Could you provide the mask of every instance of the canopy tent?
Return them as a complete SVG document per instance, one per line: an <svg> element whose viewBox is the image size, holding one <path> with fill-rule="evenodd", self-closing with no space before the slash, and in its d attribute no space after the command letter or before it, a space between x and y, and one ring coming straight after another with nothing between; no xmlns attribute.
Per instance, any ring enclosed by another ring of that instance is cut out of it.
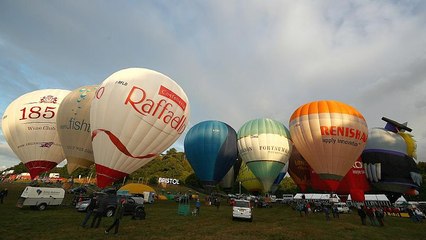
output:
<svg viewBox="0 0 426 240"><path fill-rule="evenodd" d="M156 193L156 192L153 188L149 186L144 184L134 183L129 183L120 188L119 191L127 191L131 194L143 194L143 192L152 192Z"/></svg>

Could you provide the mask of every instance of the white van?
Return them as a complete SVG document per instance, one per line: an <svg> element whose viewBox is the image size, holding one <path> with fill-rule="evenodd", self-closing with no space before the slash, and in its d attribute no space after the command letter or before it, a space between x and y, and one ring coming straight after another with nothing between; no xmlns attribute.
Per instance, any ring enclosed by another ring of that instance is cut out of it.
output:
<svg viewBox="0 0 426 240"><path fill-rule="evenodd" d="M153 192L143 192L143 198L145 203L149 203L150 204L154 203L154 201L155 193Z"/></svg>
<svg viewBox="0 0 426 240"><path fill-rule="evenodd" d="M62 204L65 194L65 190L62 188L37 187L27 186L24 190L21 195L16 205L17 207L21 208L25 206L35 207L42 211L46 209L47 206L51 206L58 205Z"/></svg>
<svg viewBox="0 0 426 240"><path fill-rule="evenodd" d="M350 213L351 211L350 209L345 202L338 202L333 204L335 206L336 206L339 213Z"/></svg>
<svg viewBox="0 0 426 240"><path fill-rule="evenodd" d="M237 218L246 219L252 222L253 219L252 210L251 206L250 201L246 200L237 199L236 198L235 203L233 206L233 220L235 220Z"/></svg>

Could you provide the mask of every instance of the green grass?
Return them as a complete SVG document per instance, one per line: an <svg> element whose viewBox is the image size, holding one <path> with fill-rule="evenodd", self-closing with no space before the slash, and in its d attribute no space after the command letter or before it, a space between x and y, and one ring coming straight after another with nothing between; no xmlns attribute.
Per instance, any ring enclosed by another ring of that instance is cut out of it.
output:
<svg viewBox="0 0 426 240"><path fill-rule="evenodd" d="M426 222L420 223L414 223L405 218L385 217L385 227L362 226L357 213L341 214L339 219L333 219L327 222L324 215L316 213L306 217L300 217L298 213L286 205L275 205L271 208L254 208L254 222L232 221L232 208L223 202L219 210L212 206L201 205L200 217L177 215L178 204L170 201L157 201L151 205L146 205L147 216L146 220L131 220L128 216L122 219L118 236L104 234L105 227L112 223L112 219L103 218L99 229L84 229L79 226L84 217L84 213L78 213L70 204L70 195L65 200L63 206L55 207L50 207L45 211L32 210L28 208L20 209L14 206L20 194L26 185L22 184L9 184L1 183L0 188L8 187L9 193L4 204L0 206L0 239L4 240L27 239L62 239L67 240L80 239L216 239L242 239L246 240L257 239L379 239L426 239Z"/></svg>

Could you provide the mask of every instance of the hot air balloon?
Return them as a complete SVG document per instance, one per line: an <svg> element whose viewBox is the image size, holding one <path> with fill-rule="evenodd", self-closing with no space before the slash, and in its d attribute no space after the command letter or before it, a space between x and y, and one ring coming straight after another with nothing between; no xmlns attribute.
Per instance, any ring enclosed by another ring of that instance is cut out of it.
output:
<svg viewBox="0 0 426 240"><path fill-rule="evenodd" d="M242 160L241 158L237 158L236 162L234 164L227 173L222 179L219 183L219 186L224 189L232 189L237 179L239 171L241 166Z"/></svg>
<svg viewBox="0 0 426 240"><path fill-rule="evenodd" d="M66 96L60 105L58 111L57 120L58 132L64 153L67 160L67 169L70 174L79 167L87 168L94 164L94 160L92 147L90 123L90 108L97 86L85 86L76 89Z"/></svg>
<svg viewBox="0 0 426 240"><path fill-rule="evenodd" d="M358 158L354 163L352 167L341 181L337 190L336 193L344 195L351 195L352 201L363 202L365 201L365 193L371 190L371 186L367 179L364 167L361 158Z"/></svg>
<svg viewBox="0 0 426 240"><path fill-rule="evenodd" d="M248 167L259 180L262 183L264 192L269 192L273 183L286 163L287 163L291 153L292 147L292 143L290 139L290 135L286 127L281 123L275 120L266 118L257 119L246 122L238 131L238 149L241 157Z"/></svg>
<svg viewBox="0 0 426 240"><path fill-rule="evenodd" d="M381 119L387 122L385 128L374 128L370 129L367 144L362 154L362 159L366 170L367 176L373 187L379 190L390 193L398 193L388 195L391 201L395 200L403 194L416 194L420 187L422 180L421 174L415 162L416 152L416 145L412 135L405 132L406 131L411 132L412 130L405 125L384 117Z"/></svg>
<svg viewBox="0 0 426 240"><path fill-rule="evenodd" d="M306 192L307 190L311 185L311 181L310 177L311 173L311 168L304 158L303 157L299 152L296 147L293 146L292 152L290 157L289 162L288 172L290 176L302 192Z"/></svg>
<svg viewBox="0 0 426 240"><path fill-rule="evenodd" d="M292 115L290 119L290 131L293 142L298 150L321 179L325 181L331 191L337 190L338 185L341 180L346 174L364 149L368 134L368 130L366 122L363 116L354 108L344 103L330 100L323 100L305 104L298 108Z"/></svg>
<svg viewBox="0 0 426 240"><path fill-rule="evenodd" d="M274 181L269 192L274 193L278 190L281 183L287 173L288 169L288 162L287 162L282 169Z"/></svg>
<svg viewBox="0 0 426 240"><path fill-rule="evenodd" d="M241 166L237 179L246 190L251 193L260 193L264 192L262 183L261 183L243 161L241 164Z"/></svg>
<svg viewBox="0 0 426 240"><path fill-rule="evenodd" d="M22 95L11 103L7 108L3 116L2 127L5 138L9 145L29 171L32 179L42 173L50 170L65 159L57 131L56 119L58 108L61 102L70 91L58 89L45 89L35 91Z"/></svg>
<svg viewBox="0 0 426 240"><path fill-rule="evenodd" d="M99 86L91 105L90 116L90 121L92 132L92 142L97 174L97 185L102 188L115 181L120 180L149 162L175 142L184 131L187 125L190 112L190 106L186 95L180 86L170 78L158 72L142 68L128 68L114 73L110 76Z"/></svg>
<svg viewBox="0 0 426 240"><path fill-rule="evenodd" d="M211 120L201 122L193 126L188 132L185 137L184 146L186 156L197 177L206 188L214 187L227 173L235 163L238 157L236 137L236 133L234 129L227 124L220 121Z"/></svg>
<svg viewBox="0 0 426 240"><path fill-rule="evenodd" d="M359 157L354 163L352 167L340 182L338 188L334 191L339 194L341 199L346 198L350 193L352 201L361 202L365 201L365 192L371 191L371 186L367 179L363 164ZM321 180L317 173L313 170L311 170L311 178L312 186L311 184L312 189L319 191L330 191L329 187L325 181Z"/></svg>

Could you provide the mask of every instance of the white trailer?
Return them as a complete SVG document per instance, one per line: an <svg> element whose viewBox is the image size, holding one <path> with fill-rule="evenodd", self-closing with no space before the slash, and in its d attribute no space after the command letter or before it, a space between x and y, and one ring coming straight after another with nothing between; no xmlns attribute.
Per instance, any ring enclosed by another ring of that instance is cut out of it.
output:
<svg viewBox="0 0 426 240"><path fill-rule="evenodd" d="M35 207L42 211L46 209L47 206L61 205L63 201L65 194L65 190L62 188L38 187L33 187L29 186L24 189L16 205L17 207L21 208L25 206Z"/></svg>

